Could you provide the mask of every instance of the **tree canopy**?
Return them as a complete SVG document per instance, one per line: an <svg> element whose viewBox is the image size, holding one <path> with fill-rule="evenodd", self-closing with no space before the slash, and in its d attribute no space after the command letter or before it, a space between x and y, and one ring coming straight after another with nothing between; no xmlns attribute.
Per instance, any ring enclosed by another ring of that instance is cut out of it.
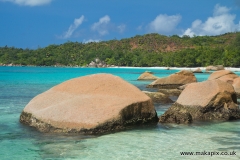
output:
<svg viewBox="0 0 240 160"><path fill-rule="evenodd" d="M125 66L134 66L143 67L160 66L183 67L196 67L221 64L225 66L234 67L240 67L240 32L228 33L216 36L196 36L192 37L186 36L181 37L177 35L169 36L160 35L155 33L143 35L142 36L138 35L134 37L125 39L96 42L86 43L87 44L76 42L68 42L58 45L53 44L43 48L39 48L34 50L30 49L26 49L4 46L6 47L0 47L0 64L30 65L43 66L63 65L64 66L85 66L96 58L98 58L110 65Z"/></svg>

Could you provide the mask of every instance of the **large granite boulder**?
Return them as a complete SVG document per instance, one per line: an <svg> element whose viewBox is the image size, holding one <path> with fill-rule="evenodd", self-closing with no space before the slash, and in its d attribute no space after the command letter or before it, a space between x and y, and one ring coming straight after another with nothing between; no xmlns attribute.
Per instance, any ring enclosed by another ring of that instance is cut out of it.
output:
<svg viewBox="0 0 240 160"><path fill-rule="evenodd" d="M240 98L240 77L236 78L235 78L232 85L233 85L233 86L238 98Z"/></svg>
<svg viewBox="0 0 240 160"><path fill-rule="evenodd" d="M138 80L155 80L159 78L155 76L154 76L152 72L149 72L147 71L143 73L138 77Z"/></svg>
<svg viewBox="0 0 240 160"><path fill-rule="evenodd" d="M153 102L160 103L164 103L162 104L167 103L172 103L173 102L169 97L168 95L158 92L155 92L143 91L145 94L151 98Z"/></svg>
<svg viewBox="0 0 240 160"><path fill-rule="evenodd" d="M219 70L221 71L216 71L211 74L208 79L209 80L217 79L221 80L225 82L227 82L231 84L232 84L234 79L238 77L236 74L231 71L227 70Z"/></svg>
<svg viewBox="0 0 240 160"><path fill-rule="evenodd" d="M169 76L164 78L160 78L156 80L147 86L149 88L155 88L170 89L174 89L185 84L191 83L193 82L197 82L197 80L195 76L191 71L183 70L182 71L175 73Z"/></svg>
<svg viewBox="0 0 240 160"><path fill-rule="evenodd" d="M26 106L20 116L20 122L21 122L34 127L43 132L54 132L77 133L95 134L124 129L126 126L144 123L158 122L158 118L151 99L136 87L130 84L119 77L108 74L96 74L68 80L33 98Z"/></svg>
<svg viewBox="0 0 240 160"><path fill-rule="evenodd" d="M204 82L196 83L192 83L187 86L183 91L177 100L160 118L160 122L165 123L190 123L195 120L227 120L240 119L240 110L237 104L237 99L236 94L231 84L224 82L220 80L209 80Z"/></svg>
<svg viewBox="0 0 240 160"><path fill-rule="evenodd" d="M225 69L223 65L218 65L214 66L207 66L205 70L206 70L206 72L210 71L214 71L223 70Z"/></svg>

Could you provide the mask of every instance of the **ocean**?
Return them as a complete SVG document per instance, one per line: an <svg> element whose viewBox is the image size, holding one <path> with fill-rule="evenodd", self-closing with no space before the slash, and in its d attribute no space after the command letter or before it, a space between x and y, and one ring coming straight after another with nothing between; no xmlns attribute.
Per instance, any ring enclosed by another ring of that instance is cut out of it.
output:
<svg viewBox="0 0 240 160"><path fill-rule="evenodd" d="M153 68L65 68L43 67L0 67L0 159L3 160L21 159L26 160L54 159L61 160L65 159L108 160L116 159L133 160L131 159L141 160L164 159L162 160L187 159L240 159L240 121L222 122L200 122L189 125L161 124L154 126L142 126L114 133L96 136L88 135L67 135L59 134L41 133L30 127L19 123L19 117L23 109L31 99L37 95L66 80L81 76L98 73L110 73L119 76L142 90L150 90L145 87L152 81L137 81L138 76L145 71L152 71L157 77L165 77L179 70L168 70ZM165 112L172 104L157 104L156 102L155 107L159 116ZM204 73L195 73L199 82L207 79L210 74ZM181 155L187 153L196 155ZM216 155L218 154L229 154L227 155ZM235 73L240 76L240 72Z"/></svg>

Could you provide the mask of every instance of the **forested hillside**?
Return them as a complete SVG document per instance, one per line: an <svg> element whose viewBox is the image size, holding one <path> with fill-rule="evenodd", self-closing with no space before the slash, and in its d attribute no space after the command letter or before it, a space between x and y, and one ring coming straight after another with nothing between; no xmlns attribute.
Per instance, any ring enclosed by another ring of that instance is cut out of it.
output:
<svg viewBox="0 0 240 160"><path fill-rule="evenodd" d="M143 67L150 66L192 67L195 67L221 64L225 66L234 67L240 67L240 32L234 33L227 33L223 35L215 36L198 36L192 37L186 36L180 37L176 35L170 36L165 36L157 34L148 34L141 36L138 35L134 37L120 40L115 40L87 43L87 44L76 42L69 42L59 45L50 45L44 48L39 48L34 50L17 48L5 46L6 47L0 47L0 64L26 65L47 66L57 65L60 66L85 66L96 58L106 62L107 65L128 66L138 66Z"/></svg>

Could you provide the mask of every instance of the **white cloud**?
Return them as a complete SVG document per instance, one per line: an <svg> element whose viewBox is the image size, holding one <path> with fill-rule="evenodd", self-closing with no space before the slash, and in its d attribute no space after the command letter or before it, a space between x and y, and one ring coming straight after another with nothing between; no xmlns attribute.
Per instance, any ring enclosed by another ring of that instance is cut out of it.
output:
<svg viewBox="0 0 240 160"><path fill-rule="evenodd" d="M205 22L203 22L200 20L198 20L198 19L193 22L191 27L184 31L183 35L187 35L191 36L198 35L217 35L222 34L228 32L232 32L240 29L240 24L235 24L234 21L236 17L236 15L232 14L229 13L230 10L231 9L217 4L214 9L213 16L208 18Z"/></svg>
<svg viewBox="0 0 240 160"><path fill-rule="evenodd" d="M74 23L71 25L70 26L67 32L64 33L63 36L60 36L65 39L71 37L73 33L82 23L84 19L84 18L83 14L80 18L74 20Z"/></svg>
<svg viewBox="0 0 240 160"><path fill-rule="evenodd" d="M108 15L104 15L106 16L101 17L98 22L94 23L91 27L91 30L94 31L98 32L99 35L102 36L109 34L110 30L111 31L122 33L125 31L126 27L126 25L124 24L118 25L114 25L116 24L111 23L111 20L109 16Z"/></svg>
<svg viewBox="0 0 240 160"><path fill-rule="evenodd" d="M127 26L123 24L118 26L117 27L117 28L121 34L122 33L125 31L126 27Z"/></svg>
<svg viewBox="0 0 240 160"><path fill-rule="evenodd" d="M7 2L11 2L19 5L32 6L38 6L47 4L51 3L52 0L2 0L0 1Z"/></svg>
<svg viewBox="0 0 240 160"><path fill-rule="evenodd" d="M94 23L91 28L93 31L97 31L101 36L105 35L109 33L108 28L109 30L110 17L107 15L103 16L105 17L100 18L98 22Z"/></svg>
<svg viewBox="0 0 240 160"><path fill-rule="evenodd" d="M224 6L219 6L221 5L217 4L214 9L213 15L216 16L223 15L224 14L228 14L228 13L231 9Z"/></svg>
<svg viewBox="0 0 240 160"><path fill-rule="evenodd" d="M176 27L181 20L181 16L179 15L173 15L169 16L165 14L161 14L157 16L148 26L148 28L147 26L149 32L167 33L169 33L175 30Z"/></svg>

